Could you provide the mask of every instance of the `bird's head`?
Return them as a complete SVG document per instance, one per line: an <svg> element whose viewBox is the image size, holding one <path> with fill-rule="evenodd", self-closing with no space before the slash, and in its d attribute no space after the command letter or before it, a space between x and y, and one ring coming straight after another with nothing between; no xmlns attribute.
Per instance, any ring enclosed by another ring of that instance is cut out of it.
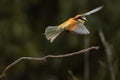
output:
<svg viewBox="0 0 120 80"><path fill-rule="evenodd" d="M77 15L73 18L75 18L75 20L80 21L78 22L85 23L87 21L86 17L81 15Z"/></svg>

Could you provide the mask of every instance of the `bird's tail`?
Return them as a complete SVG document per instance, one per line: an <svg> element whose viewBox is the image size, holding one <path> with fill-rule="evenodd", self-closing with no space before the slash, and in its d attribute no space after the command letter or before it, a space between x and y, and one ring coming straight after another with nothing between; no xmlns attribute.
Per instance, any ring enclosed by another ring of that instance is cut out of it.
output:
<svg viewBox="0 0 120 80"><path fill-rule="evenodd" d="M49 42L53 42L58 35L64 30L61 29L57 27L59 26L48 26L45 31L45 37L48 38L46 39L51 41Z"/></svg>

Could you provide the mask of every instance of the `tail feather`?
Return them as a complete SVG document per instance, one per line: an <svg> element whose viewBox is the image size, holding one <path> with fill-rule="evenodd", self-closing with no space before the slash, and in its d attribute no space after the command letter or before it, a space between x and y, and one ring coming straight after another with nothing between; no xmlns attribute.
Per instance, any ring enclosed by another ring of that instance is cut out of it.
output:
<svg viewBox="0 0 120 80"><path fill-rule="evenodd" d="M49 42L53 42L55 39L63 30L58 28L57 26L48 26L45 31L45 37L48 38L46 39L51 41Z"/></svg>

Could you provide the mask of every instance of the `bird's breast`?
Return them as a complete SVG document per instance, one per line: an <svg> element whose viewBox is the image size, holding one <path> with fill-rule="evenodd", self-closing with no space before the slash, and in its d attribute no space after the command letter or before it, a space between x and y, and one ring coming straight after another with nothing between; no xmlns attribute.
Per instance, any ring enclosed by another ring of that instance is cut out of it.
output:
<svg viewBox="0 0 120 80"><path fill-rule="evenodd" d="M58 26L59 28L64 29L71 31L73 31L76 27L78 23L78 21L77 21L72 18L69 19L63 23Z"/></svg>

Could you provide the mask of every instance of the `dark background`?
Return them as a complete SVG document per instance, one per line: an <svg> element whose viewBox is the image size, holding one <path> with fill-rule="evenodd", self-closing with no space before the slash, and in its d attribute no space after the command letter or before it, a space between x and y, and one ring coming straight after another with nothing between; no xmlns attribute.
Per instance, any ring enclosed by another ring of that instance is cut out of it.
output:
<svg viewBox="0 0 120 80"><path fill-rule="evenodd" d="M92 46L100 46L100 49L98 51L94 50L90 51L89 55L88 56L90 57L85 58L85 55L83 54L67 58L61 59L48 59L48 60L44 62L45 61L38 62L40 61L23 61L16 65L8 72L6 77L3 80L114 80L112 79L111 78L111 72L110 72L106 53L102 43L99 36L99 30L100 28L103 32L108 43L109 43L109 47L112 53L112 62L111 60L112 66L116 80L120 80L120 66L119 61L120 53L119 55L120 49L120 13L120 0L0 0L0 73L11 63L17 59L24 56L29 57L41 57L45 56L49 54L55 54L53 55L68 53L76 51ZM104 8L100 11L94 14L87 17L89 21L85 24L91 33L90 35L86 36L79 35L71 33L65 32L64 32L52 43L48 42L47 40L43 34L45 29L48 25L58 25L66 20L71 17L73 17L78 14L86 12L95 8L104 4ZM85 63L86 59L89 63L90 64L86 67L90 69L88 73L86 71L85 64L88 64L88 63ZM85 74L88 74L89 72L89 76L88 79L86 79L86 78ZM71 70L72 74L69 72Z"/></svg>

